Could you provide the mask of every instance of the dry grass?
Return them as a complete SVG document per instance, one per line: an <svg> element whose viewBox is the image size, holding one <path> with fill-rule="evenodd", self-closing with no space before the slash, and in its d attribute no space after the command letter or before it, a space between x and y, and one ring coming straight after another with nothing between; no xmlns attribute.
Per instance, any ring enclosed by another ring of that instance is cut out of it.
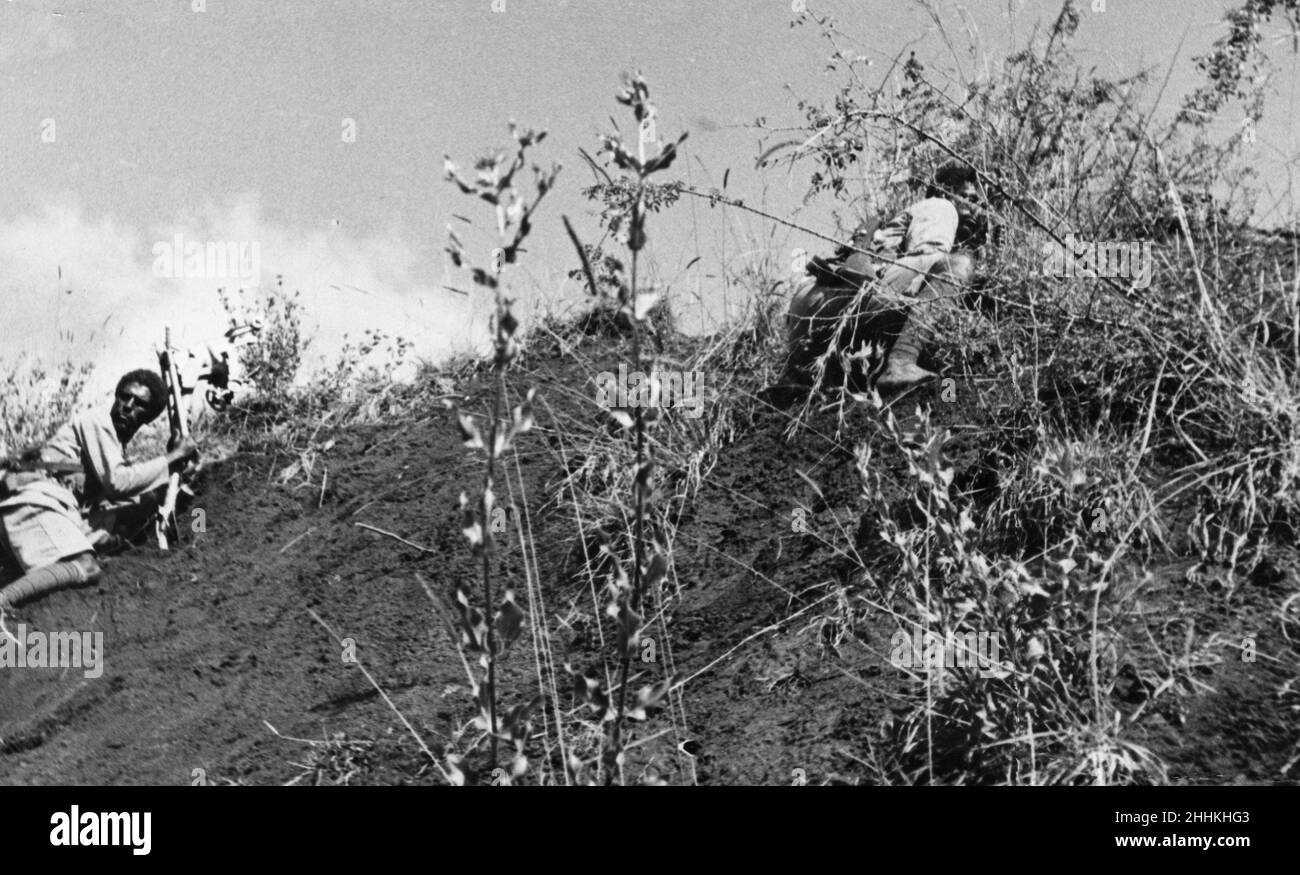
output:
<svg viewBox="0 0 1300 875"><path fill-rule="evenodd" d="M844 638L864 615L945 638L979 632L999 635L1006 664L992 673L963 668L916 672L904 717L882 716L879 737L851 755L880 783L1162 783L1168 770L1139 740L1142 723L1168 702L1203 693L1196 671L1220 658L1217 642L1180 628L1133 641L1139 622L1129 596L1144 585L1153 562L1189 560L1234 580L1248 574L1276 544L1294 538L1300 481L1300 255L1295 238L1267 237L1248 227L1242 143L1213 144L1181 122L1156 131L1141 105L1143 77L1113 82L1084 75L1068 48L1078 18L1068 3L1050 31L977 82L937 82L912 63L878 89L864 84L864 66L843 54L834 61L845 83L832 101L804 100L805 124L766 158L811 171L810 194L837 195L864 184L881 212L905 206L939 162L956 158L976 170L987 193L991 226L968 307L938 315L939 363L965 394L966 428L987 451L974 463L990 476L981 490L960 490L952 436L923 405L904 423L874 395L823 382L788 419L788 438L854 448L871 544L861 549L846 521L823 544L851 565L854 583L811 593L790 619ZM685 194L725 198L648 180L652 152L608 139L614 167L590 193L602 203L602 240L580 251L593 311L520 329L500 286L501 263L471 270L496 301L494 360L426 367L414 387L395 387L346 352L334 378L295 391L282 371L265 370L266 391L213 427L210 433L287 454L286 480L312 486L331 445L320 432L360 422L390 422L460 393L470 376L488 379L493 391L486 416L461 420L467 444L486 452L487 476L465 508L465 533L484 566L482 592L435 599L456 628L476 702L445 774L494 779L499 741L514 748L507 780L547 784L659 782L634 753L659 735L687 738L685 688L676 678L670 619L679 601L672 552L684 516L781 371L790 270L772 235L753 243L773 257L726 265L728 287L747 292L740 315L713 336L674 346L672 289L640 280L647 217ZM675 409L605 411L594 400L593 380L613 360L704 373L707 392L700 418ZM40 438L67 415L86 373L67 366L51 376L22 365L8 369L0 443L14 449ZM527 494L516 445L534 398L514 385L541 352L558 352L586 379L536 399L541 433L565 474L548 497ZM1044 274L1044 249L1071 234L1092 241L1150 241L1156 258L1148 286L1127 278L1058 278ZM565 603L543 583L530 507L571 517L578 592ZM503 486L523 559L524 592L499 590L489 520ZM298 780L345 782L362 773L364 751L344 738L315 747ZM498 635L528 642L534 689L502 691L497 687ZM595 630L601 662L578 669L562 664L560 619ZM880 362L880 344L823 355L818 372L867 373ZM502 196L524 164L489 162L462 191ZM1121 708L1114 699L1127 665L1151 693L1139 708ZM292 304L280 301L277 342L301 349ZM521 239L498 208L495 239L509 264ZM1277 608L1288 641L1300 637L1295 594ZM648 101L634 82L621 101L641 113ZM652 663L638 659L643 638L652 636L662 655ZM808 15L835 46L845 38L833 23ZM905 473L894 476L879 461L888 452L903 460ZM358 350L380 352L390 339L369 335ZM256 362L293 361L271 344ZM625 260L608 254L619 233L630 247ZM679 776L695 775L684 756L671 764Z"/></svg>

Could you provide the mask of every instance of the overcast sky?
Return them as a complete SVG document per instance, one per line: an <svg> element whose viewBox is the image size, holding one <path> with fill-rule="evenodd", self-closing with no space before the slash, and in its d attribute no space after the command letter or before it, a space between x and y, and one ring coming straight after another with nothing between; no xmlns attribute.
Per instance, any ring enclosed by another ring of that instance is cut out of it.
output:
<svg viewBox="0 0 1300 875"><path fill-rule="evenodd" d="M429 357L464 347L481 327L490 302L443 290L469 283L446 265L442 250L453 212L481 219L484 213L440 179L444 152L467 164L487 146L505 143L507 119L551 131L538 156L564 164L559 188L540 213L536 241L512 280L523 299L558 306L581 295L564 276L571 262L559 215L568 213L583 234L594 237L596 222L577 190L591 180L576 154L608 126L620 71L644 70L660 112L660 133L691 132L680 174L707 188L730 169L730 193L832 231L831 202L800 204L807 176L754 170L759 135L749 126L759 115L776 122L797 120L793 94L827 99L839 81L824 70L828 48L813 27L791 28L791 0L380 0L0 0L0 356L29 351L48 357L96 355L106 371L152 362L151 342L165 321L192 342L221 334L214 280L154 276L154 245L171 240L258 242L263 282L279 274L302 292L322 351L337 347L343 332L371 326L405 334ZM1190 60L1224 32L1222 0L1107 0L1103 13L1081 0L1080 51L1105 76L1156 68L1160 79L1182 40L1166 105L1200 82ZM818 246L752 219L684 202L650 228L657 272L689 292L698 286L716 314L720 260L756 246ZM920 4L898 0L808 0L812 9L833 13L862 53L884 65L909 44L931 69L977 68L960 45L956 62ZM991 0L966 4L973 31L993 61L1057 15L1057 0ZM1271 101L1260 136L1261 160L1280 172L1297 161L1295 56L1281 43L1272 56L1291 75ZM955 3L942 2L956 38L962 36Z"/></svg>

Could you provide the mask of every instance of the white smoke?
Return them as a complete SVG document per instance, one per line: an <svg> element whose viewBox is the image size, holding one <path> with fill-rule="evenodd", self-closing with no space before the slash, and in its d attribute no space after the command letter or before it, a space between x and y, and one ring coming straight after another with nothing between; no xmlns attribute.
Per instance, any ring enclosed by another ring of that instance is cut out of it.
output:
<svg viewBox="0 0 1300 875"><path fill-rule="evenodd" d="M149 228L126 226L107 218L91 222L77 204L58 205L0 224L0 356L9 358L26 353L52 364L63 359L90 360L97 366L90 390L102 391L129 368L157 366L154 352L169 324L177 346L202 346L220 339L228 323L217 292L220 286L231 292L256 283L236 277L160 277L155 270L155 245L182 235L185 241L258 244L261 286L270 289L281 274L286 291L301 291L305 333L313 337L307 361L315 366L332 361L348 337L357 341L368 327L413 340L415 355L435 359L472 348L470 338L485 337L489 301L448 291L442 285L465 285L438 266L430 267L398 233L358 238L338 228L306 229L279 226L262 220L256 196L245 195L225 207L210 206L194 214L176 216Z"/></svg>

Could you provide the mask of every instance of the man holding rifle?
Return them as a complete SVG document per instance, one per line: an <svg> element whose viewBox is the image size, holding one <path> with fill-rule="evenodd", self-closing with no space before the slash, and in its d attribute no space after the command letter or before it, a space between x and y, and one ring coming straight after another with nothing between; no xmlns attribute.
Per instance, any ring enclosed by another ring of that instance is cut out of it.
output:
<svg viewBox="0 0 1300 875"><path fill-rule="evenodd" d="M156 372L137 369L119 380L111 407L78 415L62 427L46 444L27 453L15 463L0 460L0 541L18 563L25 575L0 591L0 611L58 589L96 585L102 573L95 556L137 536L153 522L157 509L156 492L168 486L172 474L179 474L198 454L197 444L188 437L173 437L173 447L164 455L145 462L131 463L125 449L140 428L156 419L167 407L168 388Z"/></svg>
<svg viewBox="0 0 1300 875"><path fill-rule="evenodd" d="M789 395L811 383L815 363L834 341L845 352L867 340L867 325L885 309L900 307L903 320L875 383L881 393L901 390L937 378L936 374L917 365L921 347L931 340L934 311L970 290L974 274L973 253L984 244L988 231L983 195L974 169L952 160L938 168L924 197L883 225L868 221L855 235L851 246L842 247L833 259L813 258L808 265L810 279L793 298L788 315L790 352L785 373L776 396Z"/></svg>

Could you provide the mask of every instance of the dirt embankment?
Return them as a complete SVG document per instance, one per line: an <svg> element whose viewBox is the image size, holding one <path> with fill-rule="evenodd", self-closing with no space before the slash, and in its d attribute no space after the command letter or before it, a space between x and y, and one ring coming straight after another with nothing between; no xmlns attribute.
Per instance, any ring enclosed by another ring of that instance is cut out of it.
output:
<svg viewBox="0 0 1300 875"><path fill-rule="evenodd" d="M458 495L478 483L482 463L460 446L450 414L438 408L411 422L338 431L307 485L279 483L286 456L237 455L208 477L197 500L207 527L167 555L145 548L109 561L106 580L97 589L56 594L9 620L35 630L103 632L103 675L92 679L81 669L11 669L0 672L0 782L121 784L276 783L346 777L353 783L435 783L439 778L402 723L309 612L331 624L432 748L440 750L470 716L466 674L415 574L442 588L478 573L459 532ZM665 627L678 678L686 678L684 706L692 759L678 753L673 732L646 746L641 754L673 783L777 783L866 780L863 739L899 700L905 680L886 663L891 620L857 611L852 636L829 620L837 586L851 592L863 584L831 545L851 542L862 505L850 445L813 432L787 444L780 415L757 412L722 455L678 530L673 558L682 594ZM1275 781L1299 733L1275 693L1285 677L1284 663L1207 665L1202 676L1214 691L1189 701L1182 721L1158 722L1149 743L1172 765L1171 777L1183 782ZM582 604L586 584L567 576L575 543L572 514L551 499L561 467L545 449L545 417L520 460L559 657L581 668L599 663L595 641L558 622L567 605ZM1296 571L1283 567L1238 589L1231 598L1166 570L1149 596L1149 608L1194 617L1201 633L1256 634L1259 652L1291 657L1271 615ZM524 639L506 663L502 688L521 699L535 689L530 642ZM540 392L586 378L557 359L532 377ZM359 743L330 753L293 739L323 740L340 733ZM517 546L511 539L503 567L522 594ZM973 412L936 403L936 417L969 422ZM805 528L791 525L799 506L809 508ZM400 535L418 548L362 527L359 523ZM973 445L958 445L958 464L978 451Z"/></svg>

